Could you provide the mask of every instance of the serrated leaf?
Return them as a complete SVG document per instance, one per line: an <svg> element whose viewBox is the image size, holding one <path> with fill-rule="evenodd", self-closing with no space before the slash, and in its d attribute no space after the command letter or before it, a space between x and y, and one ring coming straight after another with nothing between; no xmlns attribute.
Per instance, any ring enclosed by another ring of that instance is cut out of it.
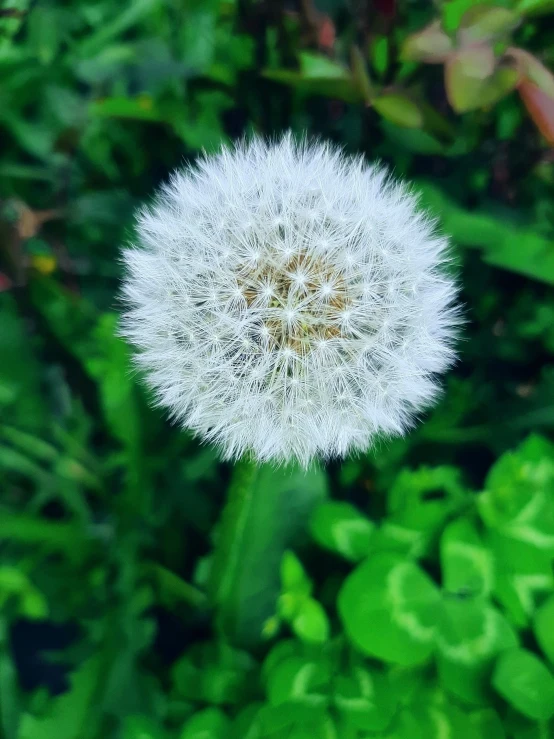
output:
<svg viewBox="0 0 554 739"><path fill-rule="evenodd" d="M554 678L542 661L533 653L523 649L513 649L505 652L500 656L495 666L492 681L494 687L500 695L518 710L530 719L544 721L550 719L554 714Z"/></svg>
<svg viewBox="0 0 554 739"><path fill-rule="evenodd" d="M356 647L366 654L384 661L406 665L414 665L424 662L429 656L433 647L438 604L441 600L436 586L417 565L396 554L383 552L372 555L349 575L342 586L338 600L339 613L347 634Z"/></svg>
<svg viewBox="0 0 554 739"><path fill-rule="evenodd" d="M280 567L283 553L307 527L312 511L327 496L327 481L324 472L316 467L306 471L296 467L277 469L271 465L255 465L247 460L235 466L234 488L229 491L229 502L224 511L217 540L209 587L212 600L217 607L219 624L226 636L239 645L253 645L262 641L264 623L273 615L280 590ZM271 528L266 527L271 520Z"/></svg>

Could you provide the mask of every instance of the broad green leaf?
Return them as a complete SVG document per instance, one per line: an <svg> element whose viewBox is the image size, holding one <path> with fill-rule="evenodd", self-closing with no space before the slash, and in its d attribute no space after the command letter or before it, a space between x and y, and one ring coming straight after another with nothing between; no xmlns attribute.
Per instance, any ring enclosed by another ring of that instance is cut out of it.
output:
<svg viewBox="0 0 554 739"><path fill-rule="evenodd" d="M219 705L236 704L245 700L253 691L256 685L253 681L255 662L248 653L233 649L225 644L194 644L175 664L172 669L172 678L178 695L188 700Z"/></svg>
<svg viewBox="0 0 554 739"><path fill-rule="evenodd" d="M329 702L330 681L333 673L330 662L325 658L312 660L306 658L293 656L282 660L272 669L268 676L267 689L267 695L271 704L276 706L288 702L303 704L312 707L326 707Z"/></svg>
<svg viewBox="0 0 554 739"><path fill-rule="evenodd" d="M492 679L493 685L497 692L519 711L529 718L536 720L546 721L554 715L554 678L552 674L536 655L524 649L514 649L503 652L496 663Z"/></svg>
<svg viewBox="0 0 554 739"><path fill-rule="evenodd" d="M440 219L442 227L459 244L482 249L484 261L489 264L524 275L548 284L554 284L554 242L534 231L493 217L483 212L473 212L463 209L453 201L446 198L440 190L429 183L421 183L422 201Z"/></svg>
<svg viewBox="0 0 554 739"><path fill-rule="evenodd" d="M384 93L372 99L372 105L381 116L391 123L409 128L420 128L423 124L423 115L417 103L405 94L397 91Z"/></svg>
<svg viewBox="0 0 554 739"><path fill-rule="evenodd" d="M492 708L484 708L484 709L471 712L468 716L469 724L471 733L467 735L473 739L506 739L506 734L501 720L497 712Z"/></svg>
<svg viewBox="0 0 554 739"><path fill-rule="evenodd" d="M501 604L513 624L519 627L526 627L534 612L537 601L546 594L554 590L554 576L552 570L552 558L549 553L531 544L513 539L493 531L488 537L488 544L495 560L495 574L494 595Z"/></svg>
<svg viewBox="0 0 554 739"><path fill-rule="evenodd" d="M343 672L334 679L333 702L342 719L344 726L351 730L372 731L383 731L388 727L397 709L398 697L391 688L389 682L381 672L371 671L364 665L358 665L354 664L348 672Z"/></svg>
<svg viewBox="0 0 554 739"><path fill-rule="evenodd" d="M228 739L230 728L230 720L223 712L216 708L208 708L197 713L189 720L183 728L180 735L180 739Z"/></svg>
<svg viewBox="0 0 554 739"><path fill-rule="evenodd" d="M323 471L315 467L307 471L297 468L276 469L273 465L256 465L246 460L235 465L234 480L228 493L229 499L220 524L209 585L211 597L218 611L219 624L225 634L238 645L253 645L262 641L264 623L273 615L280 588L280 565L283 554L306 530L313 508L327 496L327 480Z"/></svg>
<svg viewBox="0 0 554 739"><path fill-rule="evenodd" d="M433 22L422 30L407 37L402 45L401 55L404 60L421 61L429 63L443 63L454 48L454 44L452 40L442 28L439 20Z"/></svg>
<svg viewBox="0 0 554 739"><path fill-rule="evenodd" d="M530 436L515 452L506 452L493 466L485 482L485 491L480 496L478 502L478 510L485 524L505 536L528 544L541 550L554 553L554 500L549 492L554 481L554 446L539 436Z"/></svg>
<svg viewBox="0 0 554 739"><path fill-rule="evenodd" d="M292 628L297 637L304 642L317 644L328 641L330 628L327 614L319 602L312 598L304 598L292 620Z"/></svg>
<svg viewBox="0 0 554 739"><path fill-rule="evenodd" d="M162 726L158 725L150 718L142 716L129 716L125 721L121 739L167 739L167 735Z"/></svg>
<svg viewBox="0 0 554 739"><path fill-rule="evenodd" d="M284 552L281 562L281 581L283 590L293 592L297 594L309 596L312 590L312 584L303 567L300 561L292 551L288 550Z"/></svg>
<svg viewBox="0 0 554 739"><path fill-rule="evenodd" d="M523 15L538 15L550 13L554 11L554 0L519 0L515 6L515 10Z"/></svg>
<svg viewBox="0 0 554 739"><path fill-rule="evenodd" d="M483 4L484 5L475 5L467 10L464 14L458 30L458 38L461 45L472 44L506 35L517 27L520 21L518 15L508 8Z"/></svg>
<svg viewBox="0 0 554 739"><path fill-rule="evenodd" d="M264 77L289 85L308 94L328 96L354 103L363 101L363 93L357 81L347 68L323 55L310 52L301 52L299 56L300 69L298 71L289 69L268 69L263 71Z"/></svg>
<svg viewBox="0 0 554 739"><path fill-rule="evenodd" d="M16 609L17 615L31 619L43 619L47 617L49 610L47 602L42 592L34 585L23 571L11 566L0 566L0 607L5 608L12 599L16 601L17 607Z"/></svg>
<svg viewBox="0 0 554 739"><path fill-rule="evenodd" d="M486 705L487 704L489 675L493 660L498 652L518 645L517 636L501 613L487 604L482 598L458 598L444 598L436 638L438 651L437 658L440 679L443 687L458 698L469 703Z"/></svg>
<svg viewBox="0 0 554 739"><path fill-rule="evenodd" d="M507 67L495 66L495 60L492 48L485 45L481 45L459 50L448 59L445 68L445 83L449 101L455 111L459 113L491 106L516 87L519 77L518 72L514 69Z"/></svg>
<svg viewBox="0 0 554 739"><path fill-rule="evenodd" d="M348 503L335 501L326 501L316 508L312 517L310 526L312 535L320 545L343 556L352 561L358 561L368 554L371 548L371 539L375 526L369 519L361 514L355 507Z"/></svg>
<svg viewBox="0 0 554 739"><path fill-rule="evenodd" d="M554 665L554 593L542 604L535 614L533 626L535 635L542 650L550 662Z"/></svg>
<svg viewBox="0 0 554 739"><path fill-rule="evenodd" d="M521 74L527 81L533 83L549 97L554 99L554 76L551 71L544 66L534 55L522 49L512 47L505 52L509 58L514 59Z"/></svg>
<svg viewBox="0 0 554 739"><path fill-rule="evenodd" d="M461 24L463 16L475 6L475 0L452 0L441 4L442 23L445 30L449 33L457 31Z"/></svg>
<svg viewBox="0 0 554 739"><path fill-rule="evenodd" d="M370 50L371 58L373 67L380 76L384 75L387 70L389 63L389 55L390 51L389 46L389 41L387 36L377 36L372 42Z"/></svg>
<svg viewBox="0 0 554 739"><path fill-rule="evenodd" d="M384 661L406 665L414 665L423 662L429 657L433 647L438 605L441 599L437 588L427 575L415 564L398 555L391 553L379 553L372 555L349 575L342 586L338 600L339 613L347 634L356 647L366 654Z"/></svg>
<svg viewBox="0 0 554 739"><path fill-rule="evenodd" d="M48 739L52 737L59 739L88 739L96 735L96 731L100 723L100 714L98 710L98 694L102 687L103 672L101 659L96 657L88 660L71 676L71 686L68 692L64 693L51 701L45 715L37 716L28 713L23 716L19 730L18 739Z"/></svg>
<svg viewBox="0 0 554 739"><path fill-rule="evenodd" d="M388 516L381 527L374 535L374 547L383 547L396 549L419 556L425 552L433 542L448 517L461 510L466 503L467 492L461 483L459 470L453 467L444 466L435 468L423 467L416 470L403 469L397 477L388 495Z"/></svg>
<svg viewBox="0 0 554 739"><path fill-rule="evenodd" d="M494 580L494 563L490 552L484 545L474 525L469 519L460 518L447 526L442 535L440 545L440 554L443 579L443 585L446 591L452 594L460 594L486 595L491 592Z"/></svg>

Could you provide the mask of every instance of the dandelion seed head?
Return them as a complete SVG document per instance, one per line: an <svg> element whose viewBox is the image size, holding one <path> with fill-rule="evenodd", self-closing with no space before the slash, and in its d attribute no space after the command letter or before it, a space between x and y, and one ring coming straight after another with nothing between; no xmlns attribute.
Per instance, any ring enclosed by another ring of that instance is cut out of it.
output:
<svg viewBox="0 0 554 739"><path fill-rule="evenodd" d="M417 207L417 199L403 184L393 181L382 168L368 165L325 143L297 142L289 135L271 144L257 139L203 158L195 166L178 171L137 218L137 244L125 250L126 271L123 288L126 305L121 331L137 349L136 360L161 405L186 427L218 445L227 459L249 454L260 461L309 463L314 457L329 458L367 449L378 434L402 434L438 393L437 377L454 359L452 344L458 319L455 284L443 271L448 240L436 234L433 222Z"/></svg>

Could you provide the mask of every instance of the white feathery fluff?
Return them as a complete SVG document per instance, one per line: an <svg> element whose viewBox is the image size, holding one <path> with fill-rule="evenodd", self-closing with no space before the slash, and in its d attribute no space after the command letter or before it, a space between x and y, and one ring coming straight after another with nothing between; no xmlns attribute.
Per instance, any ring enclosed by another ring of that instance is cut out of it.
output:
<svg viewBox="0 0 554 739"><path fill-rule="evenodd" d="M196 165L176 172L137 218L137 244L125 250L123 335L138 349L136 360L161 404L186 427L218 446L228 460L247 454L260 461L309 463L314 457L328 458L367 449L377 434L401 435L438 393L437 376L454 361L452 344L458 319L455 283L443 270L448 244L405 185L391 179L382 167L370 166L327 143L300 141L288 135L271 143L258 138L201 158Z"/></svg>

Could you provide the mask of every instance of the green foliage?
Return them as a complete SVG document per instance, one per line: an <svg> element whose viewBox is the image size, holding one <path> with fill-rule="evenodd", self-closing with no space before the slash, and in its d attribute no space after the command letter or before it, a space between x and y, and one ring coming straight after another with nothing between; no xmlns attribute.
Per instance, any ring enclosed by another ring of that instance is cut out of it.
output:
<svg viewBox="0 0 554 739"><path fill-rule="evenodd" d="M512 0L340 3L335 0L285 4L228 0L136 0L132 3L11 0L0 8L0 629L0 737L15 739L541 739L554 735L554 245L552 152L554 109L553 0ZM176 166L253 130L270 136L287 128L322 135L410 179L452 240L452 260L459 273L466 318L459 364L447 378L443 399L404 440L382 439L360 457L304 470L222 465L215 452L172 425L154 407L117 331L120 244L133 239L133 211Z"/></svg>

